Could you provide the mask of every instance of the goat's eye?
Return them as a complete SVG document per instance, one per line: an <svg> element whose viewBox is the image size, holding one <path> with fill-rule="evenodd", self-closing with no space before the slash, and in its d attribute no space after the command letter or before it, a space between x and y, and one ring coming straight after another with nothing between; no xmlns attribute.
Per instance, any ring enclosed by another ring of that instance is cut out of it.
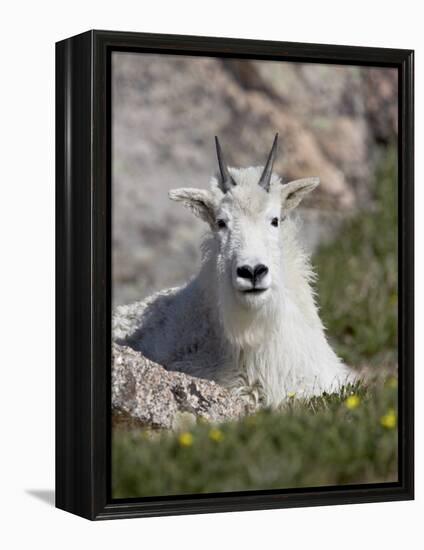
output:
<svg viewBox="0 0 424 550"><path fill-rule="evenodd" d="M216 223L217 223L217 227L220 229L223 229L227 227L226 222L222 219L218 219Z"/></svg>
<svg viewBox="0 0 424 550"><path fill-rule="evenodd" d="M276 217L272 219L271 224L272 226L277 227L278 227L279 223L279 221L277 217Z"/></svg>

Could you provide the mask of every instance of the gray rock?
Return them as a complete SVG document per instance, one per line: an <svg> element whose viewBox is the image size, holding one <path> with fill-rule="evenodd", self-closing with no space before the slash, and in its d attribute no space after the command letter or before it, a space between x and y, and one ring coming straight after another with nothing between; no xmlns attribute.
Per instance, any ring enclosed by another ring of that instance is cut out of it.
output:
<svg viewBox="0 0 424 550"><path fill-rule="evenodd" d="M248 412L245 402L214 382L193 377L182 373L167 371L161 366L147 359L141 354L126 346L113 344L112 355L112 410L114 426L140 427L152 429L168 429L177 430L189 427L200 419L213 423L217 423L232 419L237 419Z"/></svg>

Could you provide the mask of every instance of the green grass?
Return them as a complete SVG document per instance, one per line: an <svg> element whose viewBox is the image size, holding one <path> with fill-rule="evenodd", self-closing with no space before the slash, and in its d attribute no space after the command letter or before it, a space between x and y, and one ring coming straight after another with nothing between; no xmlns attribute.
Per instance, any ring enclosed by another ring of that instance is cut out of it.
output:
<svg viewBox="0 0 424 550"><path fill-rule="evenodd" d="M397 410L395 377L384 383L380 374L387 367L395 367L397 360L397 269L396 154L390 149L384 156L376 173L373 202L370 208L345 223L334 242L320 249L313 259L319 276L317 291L323 320L336 351L348 363L355 366L371 365L376 378L374 382L349 388L337 395L327 395L306 401L294 399L278 413L265 410L236 423L220 425L218 431L207 424L199 424L189 432L177 434L149 434L141 430L132 432L115 430L113 436L112 485L115 499L145 496L302 487L397 481L397 430L393 424ZM352 394L358 397L359 405L350 411L346 400Z"/></svg>
<svg viewBox="0 0 424 550"><path fill-rule="evenodd" d="M393 148L386 153L377 169L373 203L370 209L347 221L335 241L321 249L314 257L314 264L319 275L317 286L317 293L323 321L328 330L328 334L337 352L347 363L355 366L362 365L377 365L383 363L392 365L397 363L397 309L398 305L397 282L397 158Z"/></svg>
<svg viewBox="0 0 424 550"><path fill-rule="evenodd" d="M338 396L332 395L301 402L295 399L279 413L266 410L237 422L222 424L218 429L206 424L199 424L189 432L171 435L165 433L152 438L140 431L115 433L113 449L113 494L115 498L283 488L307 487L356 483L370 483L397 480L397 431L392 427L383 427L386 413L397 408L395 378L384 384L380 382L371 389L360 386L350 389ZM352 410L348 409L346 399L351 393L359 397L359 404Z"/></svg>

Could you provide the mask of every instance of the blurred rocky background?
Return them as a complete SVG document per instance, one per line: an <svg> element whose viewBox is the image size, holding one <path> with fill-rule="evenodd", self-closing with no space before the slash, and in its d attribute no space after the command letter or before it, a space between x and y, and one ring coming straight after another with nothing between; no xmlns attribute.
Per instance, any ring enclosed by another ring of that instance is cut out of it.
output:
<svg viewBox="0 0 424 550"><path fill-rule="evenodd" d="M217 168L213 137L219 135L230 166L263 165L276 131L280 133L280 147L275 169L285 181L311 175L319 176L322 184L305 202L302 209L304 241L311 251L337 237L342 221L361 211L372 210L375 199L375 170L382 152L397 140L397 71L392 69L314 64L290 63L131 53L113 53L112 78L113 299L114 305L141 300L156 290L180 284L196 273L200 258L200 239L206 227L182 206L170 201L167 195L169 189L184 186L207 187L210 178Z"/></svg>

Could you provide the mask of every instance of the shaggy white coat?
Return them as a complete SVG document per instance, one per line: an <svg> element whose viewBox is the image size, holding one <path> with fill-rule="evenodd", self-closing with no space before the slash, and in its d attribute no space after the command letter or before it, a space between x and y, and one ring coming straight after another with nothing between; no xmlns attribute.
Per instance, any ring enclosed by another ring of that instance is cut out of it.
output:
<svg viewBox="0 0 424 550"><path fill-rule="evenodd" d="M353 372L342 363L328 343L315 301L312 286L315 277L308 258L297 240L297 222L291 218L290 212L300 201L303 196L318 184L316 177L283 185L274 173L269 194L257 185L262 167L245 169L229 169L238 186L225 194L220 190L216 179L212 178L210 191L187 189L172 191L170 197L183 203L209 224L211 229L202 243L202 266L198 275L182 287L159 292L148 300L143 312L135 322L136 329L125 339L126 343L169 370L175 370L215 381L265 406L277 406L289 396L309 396L336 391L343 385L354 380ZM243 283L234 275L236 267L247 261L260 261L269 266L264 296L257 297L240 292L238 286ZM216 217L225 218L226 230L217 230ZM270 221L276 217L281 220L278 228L272 227Z"/></svg>

